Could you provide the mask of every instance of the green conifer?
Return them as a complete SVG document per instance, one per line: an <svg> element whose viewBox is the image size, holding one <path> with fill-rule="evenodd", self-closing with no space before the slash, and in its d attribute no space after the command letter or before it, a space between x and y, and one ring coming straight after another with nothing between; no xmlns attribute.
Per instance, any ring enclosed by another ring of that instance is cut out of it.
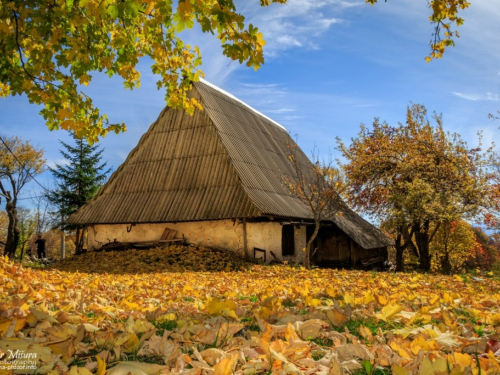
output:
<svg viewBox="0 0 500 375"><path fill-rule="evenodd" d="M106 169L107 163L101 163L103 150L99 148L98 144L90 145L86 140L77 138L73 133L74 144L76 145L72 146L62 141L60 141L64 148L60 153L69 163L62 165L56 164L54 168L49 168L53 175L57 181L57 188L49 194L49 199L51 203L58 207L59 225L65 230L75 232L75 251L77 254L82 252L85 235L85 229L83 225L67 224L66 219L89 201L95 195L106 180L111 169Z"/></svg>

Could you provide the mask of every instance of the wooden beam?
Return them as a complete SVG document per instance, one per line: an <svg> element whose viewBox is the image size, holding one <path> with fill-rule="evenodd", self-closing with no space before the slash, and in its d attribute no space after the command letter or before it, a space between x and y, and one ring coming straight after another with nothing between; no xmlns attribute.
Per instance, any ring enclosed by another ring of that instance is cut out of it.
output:
<svg viewBox="0 0 500 375"><path fill-rule="evenodd" d="M246 218L244 218L242 219L243 229L243 242L245 257L247 258L251 257L250 256L248 252L248 248L247 233L247 225Z"/></svg>

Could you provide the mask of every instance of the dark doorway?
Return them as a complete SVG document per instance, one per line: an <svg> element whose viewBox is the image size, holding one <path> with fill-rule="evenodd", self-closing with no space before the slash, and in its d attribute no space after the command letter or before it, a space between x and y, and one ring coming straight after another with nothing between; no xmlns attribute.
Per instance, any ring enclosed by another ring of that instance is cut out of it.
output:
<svg viewBox="0 0 500 375"><path fill-rule="evenodd" d="M282 228L282 255L285 256L289 256L294 255L295 251L294 238L294 226L292 225L283 225Z"/></svg>
<svg viewBox="0 0 500 375"><path fill-rule="evenodd" d="M311 225L306 227L306 243L309 242L309 241L313 234L315 229L315 226L313 225Z"/></svg>
<svg viewBox="0 0 500 375"><path fill-rule="evenodd" d="M316 264L324 266L343 267L351 265L351 251L350 240L348 236L335 226L329 226L327 227L321 227L318 234L316 241L317 252L314 254L312 259Z"/></svg>

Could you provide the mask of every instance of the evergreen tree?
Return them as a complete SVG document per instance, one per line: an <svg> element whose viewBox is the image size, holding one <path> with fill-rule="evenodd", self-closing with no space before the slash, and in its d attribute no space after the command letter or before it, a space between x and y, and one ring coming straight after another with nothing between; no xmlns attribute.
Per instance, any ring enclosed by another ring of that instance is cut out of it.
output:
<svg viewBox="0 0 500 375"><path fill-rule="evenodd" d="M94 196L105 181L111 169L106 169L107 162L101 163L102 155L104 149L99 150L99 145L90 145L85 139L80 139L73 134L73 138L75 142L75 146L71 146L64 142L60 141L65 150L60 150L60 152L68 162L67 166L56 164L55 168L49 168L53 175L57 181L57 188L49 194L49 198L50 202L58 207L59 224L63 229L75 232L75 251L77 254L82 252L83 248L83 242L85 235L85 229L83 225L70 224L66 223L66 218L75 212L89 201Z"/></svg>

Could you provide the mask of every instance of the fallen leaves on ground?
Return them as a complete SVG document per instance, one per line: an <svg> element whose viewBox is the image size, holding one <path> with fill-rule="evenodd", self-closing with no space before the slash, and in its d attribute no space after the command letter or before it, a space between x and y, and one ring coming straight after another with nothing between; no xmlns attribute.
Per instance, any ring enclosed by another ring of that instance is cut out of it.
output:
<svg viewBox="0 0 500 375"><path fill-rule="evenodd" d="M231 271L244 270L253 264L245 261L239 256L228 251L200 246L182 246L172 245L164 248L137 250L89 252L78 256L71 257L50 266L50 268L71 272L104 273L116 273L120 274L128 273L173 272L196 271Z"/></svg>
<svg viewBox="0 0 500 375"><path fill-rule="evenodd" d="M11 373L2 364L12 352L19 355L9 363L21 363L29 353L35 353L36 370L13 370L18 373L55 374L211 374L215 375L268 373L285 374L376 374L476 374L500 374L498 335L500 331L500 283L489 276L474 279L463 276L448 277L419 274L398 274L322 269L309 270L284 266L262 266L234 263L243 271L187 272L186 263L177 264L181 272L169 272L168 256L157 249L108 253L91 253L60 263L57 269L45 270L24 268L0 256L0 353L0 373ZM196 254L187 254L187 258L197 267L207 263L207 259L196 259ZM220 255L224 270L233 258ZM142 273L139 264L147 265Z"/></svg>

